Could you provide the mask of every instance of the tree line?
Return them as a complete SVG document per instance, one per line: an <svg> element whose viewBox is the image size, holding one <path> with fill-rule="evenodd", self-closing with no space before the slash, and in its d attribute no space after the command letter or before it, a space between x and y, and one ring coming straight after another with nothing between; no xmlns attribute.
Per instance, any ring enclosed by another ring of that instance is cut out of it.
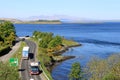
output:
<svg viewBox="0 0 120 80"><path fill-rule="evenodd" d="M0 52L5 49L12 46L14 44L16 36L16 33L14 25L10 22L8 21L4 21L6 22L1 22L0 25Z"/></svg>
<svg viewBox="0 0 120 80"><path fill-rule="evenodd" d="M57 35L58 36L54 36L53 33L49 32L51 33L45 32L34 31L33 36L33 37L39 41L39 47L44 48L48 48L49 50L52 49L50 50L55 50L56 47L57 49L57 47L62 45L62 37Z"/></svg>

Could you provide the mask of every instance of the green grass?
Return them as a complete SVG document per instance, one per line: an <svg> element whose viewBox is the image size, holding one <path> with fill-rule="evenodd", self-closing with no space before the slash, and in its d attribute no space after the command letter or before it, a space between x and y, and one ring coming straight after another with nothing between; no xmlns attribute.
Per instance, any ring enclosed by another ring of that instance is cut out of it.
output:
<svg viewBox="0 0 120 80"><path fill-rule="evenodd" d="M63 39L62 44L68 46L77 45L80 44L72 40L69 40Z"/></svg>

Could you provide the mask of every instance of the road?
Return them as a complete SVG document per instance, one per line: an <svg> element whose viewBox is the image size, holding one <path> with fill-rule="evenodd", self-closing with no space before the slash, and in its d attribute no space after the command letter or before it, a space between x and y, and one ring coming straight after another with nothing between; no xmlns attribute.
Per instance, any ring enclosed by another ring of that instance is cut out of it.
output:
<svg viewBox="0 0 120 80"><path fill-rule="evenodd" d="M41 80L40 75L30 75L29 69L30 65L30 62L36 61L36 44L34 42L27 40L25 40L26 44L30 47L30 51L29 52L32 56L32 57L28 59L30 60L22 60L21 63L21 67L22 71L21 72L21 76L22 80L30 80L32 78L35 80Z"/></svg>

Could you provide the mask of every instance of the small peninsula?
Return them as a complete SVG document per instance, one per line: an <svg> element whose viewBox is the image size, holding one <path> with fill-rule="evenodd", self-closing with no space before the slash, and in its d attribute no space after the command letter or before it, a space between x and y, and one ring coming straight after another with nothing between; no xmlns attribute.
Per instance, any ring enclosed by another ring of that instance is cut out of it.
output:
<svg viewBox="0 0 120 80"><path fill-rule="evenodd" d="M33 33L32 40L35 41L38 46L38 50L37 57L39 61L40 59L41 64L44 68L47 73L50 73L52 69L53 66L54 68L54 65L57 65L55 64L65 60L73 58L75 58L75 56L64 56L60 55L62 54L66 51L71 47L81 46L82 45L72 40L68 40L63 37L62 37L58 35L55 36L53 33L44 32L34 31Z"/></svg>

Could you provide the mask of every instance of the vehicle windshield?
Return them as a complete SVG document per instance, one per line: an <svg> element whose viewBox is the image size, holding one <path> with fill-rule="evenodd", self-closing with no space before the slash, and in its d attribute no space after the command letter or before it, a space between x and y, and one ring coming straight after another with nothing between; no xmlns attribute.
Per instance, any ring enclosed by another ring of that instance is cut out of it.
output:
<svg viewBox="0 0 120 80"><path fill-rule="evenodd" d="M34 71L38 71L38 67L36 66L31 66L31 70Z"/></svg>

